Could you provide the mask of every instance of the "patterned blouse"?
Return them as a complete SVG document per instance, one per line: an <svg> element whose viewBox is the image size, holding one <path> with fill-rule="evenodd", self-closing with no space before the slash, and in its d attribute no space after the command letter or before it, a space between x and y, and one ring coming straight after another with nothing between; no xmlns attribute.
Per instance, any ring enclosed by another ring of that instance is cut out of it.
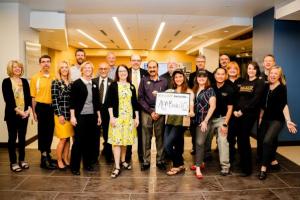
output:
<svg viewBox="0 0 300 200"><path fill-rule="evenodd" d="M70 120L70 100L71 84L66 85L63 80L54 80L52 83L51 91L52 95L52 107L53 105L55 115L59 116L63 115L66 120Z"/></svg>
<svg viewBox="0 0 300 200"><path fill-rule="evenodd" d="M200 124L205 118L209 109L209 101L210 97L215 96L216 96L215 92L214 91L211 87L204 90L203 90L196 96L195 101L195 105L194 107L195 111L194 124Z"/></svg>

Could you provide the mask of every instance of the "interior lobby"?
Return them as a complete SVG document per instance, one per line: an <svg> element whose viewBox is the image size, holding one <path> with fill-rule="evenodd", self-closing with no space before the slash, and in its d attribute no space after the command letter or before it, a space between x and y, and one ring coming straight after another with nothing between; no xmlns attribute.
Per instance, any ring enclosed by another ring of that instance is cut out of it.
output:
<svg viewBox="0 0 300 200"><path fill-rule="evenodd" d="M286 80L288 103L292 119L295 124L300 125L300 98L298 76L300 72L299 62L300 42L300 0L162 0L109 0L0 0L1 51L0 56L0 81L8 77L6 67L9 60L20 60L24 65L24 77L30 82L32 76L40 70L39 63L40 56L45 55L51 56L50 74L55 76L60 62L65 60L73 67L76 63L75 53L77 49L84 49L87 60L92 62L97 69L99 63L106 62L107 53L113 52L116 57L116 65L124 64L130 67L130 59L133 54L141 55L141 68L147 69L147 61L156 60L159 65L159 75L167 72L168 62L176 62L187 76L196 70L195 58L200 55L206 56L206 69L211 72L218 68L220 55L225 54L229 56L231 61L235 61L239 64L242 77L246 76L248 63L255 60L263 71L263 58L269 54L274 55L277 64L283 68ZM117 179L112 179L110 175L113 165L100 156L99 163L93 172L82 171L81 176L73 176L70 171L40 169L40 152L38 151L37 124L30 114L26 137L26 158L31 168L16 174L9 169L10 163L7 147L8 136L7 126L4 120L0 121L0 200L29 199L106 199L183 199L269 199L300 199L300 134L290 135L286 127L281 132L278 139L277 159L281 167L280 171L270 171L266 180L262 181L257 179L259 168L255 159L257 143L255 129L251 138L253 174L247 178L238 176L240 172L238 164L233 165L230 176L220 176L216 138L212 142L213 156L211 161L207 162L204 171L205 177L201 180L195 178L194 171L190 170L195 158L191 155L192 145L190 130L185 131L184 144L184 158L185 172L172 177L155 167L155 139L152 138L151 170L141 172L137 151L137 145L133 144L132 170L123 171ZM5 102L1 92L0 108L0 118L4 119ZM51 148L53 158L59 139L54 136ZM100 148L102 149L102 136Z"/></svg>

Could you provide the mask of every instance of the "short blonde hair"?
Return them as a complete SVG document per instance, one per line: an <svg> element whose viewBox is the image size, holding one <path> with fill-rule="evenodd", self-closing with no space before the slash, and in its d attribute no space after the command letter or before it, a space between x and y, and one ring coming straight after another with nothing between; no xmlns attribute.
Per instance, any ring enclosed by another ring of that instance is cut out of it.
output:
<svg viewBox="0 0 300 200"><path fill-rule="evenodd" d="M10 60L7 65L7 74L9 77L13 77L14 73L13 75L13 65L16 64L22 69L20 76L22 76L24 73L24 68L23 63L17 60Z"/></svg>
<svg viewBox="0 0 300 200"><path fill-rule="evenodd" d="M67 77L68 81L71 81L71 74L70 67L67 61L63 60L64 61L59 62L57 71L56 76L56 77L58 80L62 80L61 73L62 64L66 64L68 68L68 75Z"/></svg>
<svg viewBox="0 0 300 200"><path fill-rule="evenodd" d="M92 69L92 75L93 77L94 70L94 66L92 62L90 61L84 61L86 62L82 63L80 67L81 75L82 77L83 72L82 74L83 68L87 65L91 65Z"/></svg>
<svg viewBox="0 0 300 200"><path fill-rule="evenodd" d="M234 61L232 61L228 63L226 67L227 73L231 67L234 67L237 71L237 77L240 77L240 69L238 63Z"/></svg>

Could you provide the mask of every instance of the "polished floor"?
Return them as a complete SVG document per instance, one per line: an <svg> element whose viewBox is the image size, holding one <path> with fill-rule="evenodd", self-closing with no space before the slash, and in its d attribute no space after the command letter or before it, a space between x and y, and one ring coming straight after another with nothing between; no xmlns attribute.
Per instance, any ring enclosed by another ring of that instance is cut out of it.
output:
<svg viewBox="0 0 300 200"><path fill-rule="evenodd" d="M263 199L300 199L300 166L282 156L278 155L278 159L281 164L281 171L269 173L267 179L263 181L258 180L256 176L257 172L255 171L252 176L245 178L238 176L238 167L234 166L232 175L224 177L219 175L218 155L215 152L213 160L207 163L206 168L203 172L204 176L203 180L196 179L193 172L189 170L189 166L194 162L187 147L184 154L185 160L185 165L187 169L185 173L172 177L167 176L164 172L157 169L155 165L155 149L152 153L152 164L150 170L144 172L140 171L140 166L135 154L133 158L133 169L130 171L123 170L117 179L111 179L110 176L112 166L101 159L100 163L95 172L88 172L82 171L81 176L73 176L69 171L65 172L57 170L52 171L40 169L39 164L40 155L36 149L26 149L26 157L30 164L30 169L17 174L10 171L9 166L8 154L6 149L0 149L0 200L29 199L92 199L165 199L169 200L198 199L256 199L254 200ZM254 168L256 169L255 162L253 161ZM253 154L255 153L255 149L253 149Z"/></svg>

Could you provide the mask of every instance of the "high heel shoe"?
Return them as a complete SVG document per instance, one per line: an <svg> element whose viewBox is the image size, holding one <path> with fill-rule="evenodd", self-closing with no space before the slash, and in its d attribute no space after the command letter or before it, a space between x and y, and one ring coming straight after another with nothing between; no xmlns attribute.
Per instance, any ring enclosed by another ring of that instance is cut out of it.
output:
<svg viewBox="0 0 300 200"><path fill-rule="evenodd" d="M62 161L66 168L69 168L70 166L70 164L67 164L65 160L63 158Z"/></svg>
<svg viewBox="0 0 300 200"><path fill-rule="evenodd" d="M266 171L260 171L259 175L258 176L259 180L265 180L267 177Z"/></svg>

